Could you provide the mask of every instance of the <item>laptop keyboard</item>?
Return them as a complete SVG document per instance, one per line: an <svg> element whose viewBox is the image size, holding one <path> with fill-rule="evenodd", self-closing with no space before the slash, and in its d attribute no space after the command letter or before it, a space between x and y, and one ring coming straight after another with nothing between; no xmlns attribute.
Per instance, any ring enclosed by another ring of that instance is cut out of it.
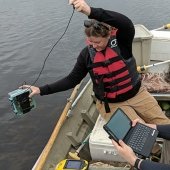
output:
<svg viewBox="0 0 170 170"><path fill-rule="evenodd" d="M139 126L138 127L134 129L133 134L129 140L128 143L128 145L132 147L132 149L140 152L142 149L145 143L145 141L146 141L151 130L151 129L142 124L138 124L135 126Z"/></svg>

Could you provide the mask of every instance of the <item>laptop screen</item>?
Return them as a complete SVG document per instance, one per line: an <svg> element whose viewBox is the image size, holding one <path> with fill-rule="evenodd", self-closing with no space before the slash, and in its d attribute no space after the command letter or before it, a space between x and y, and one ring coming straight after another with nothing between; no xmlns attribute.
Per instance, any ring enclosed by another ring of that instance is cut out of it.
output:
<svg viewBox="0 0 170 170"><path fill-rule="evenodd" d="M126 135L130 129L131 127L131 121L124 113L123 114L121 110L117 110L115 114L110 120L107 124L107 126L113 133L116 138L121 139L123 140Z"/></svg>

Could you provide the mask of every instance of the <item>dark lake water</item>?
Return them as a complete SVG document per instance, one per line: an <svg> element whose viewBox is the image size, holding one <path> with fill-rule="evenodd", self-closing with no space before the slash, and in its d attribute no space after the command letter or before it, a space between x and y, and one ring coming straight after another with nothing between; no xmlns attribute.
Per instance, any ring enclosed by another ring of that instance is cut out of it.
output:
<svg viewBox="0 0 170 170"><path fill-rule="evenodd" d="M43 97L36 96L37 108L21 117L16 117L11 108L8 98L8 92L15 90L26 81L30 85L37 77L45 58L52 47L64 31L72 12L72 7L68 5L68 1L50 0L0 0L0 90L0 170L30 170L47 142L61 112L65 105L67 97L69 97L72 90ZM47 61L45 68L37 84L37 86L52 82L59 79L68 74L72 68L81 49L84 45L83 22L86 17L79 13L75 12L68 30L64 37L54 49ZM143 24L149 29L153 29L170 22L170 0L145 0L141 1L133 0L98 0L87 2L92 6L105 8L123 13L130 17L135 24Z"/></svg>

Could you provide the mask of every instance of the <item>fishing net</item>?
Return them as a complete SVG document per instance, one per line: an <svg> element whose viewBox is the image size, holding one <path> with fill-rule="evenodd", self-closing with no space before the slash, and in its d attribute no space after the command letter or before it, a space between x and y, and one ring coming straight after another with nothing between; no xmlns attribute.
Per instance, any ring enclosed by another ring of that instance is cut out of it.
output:
<svg viewBox="0 0 170 170"><path fill-rule="evenodd" d="M170 76L169 72L165 73L155 73L147 72L149 73L144 73L140 74L142 75L142 86L144 86L149 92L154 93L170 93Z"/></svg>

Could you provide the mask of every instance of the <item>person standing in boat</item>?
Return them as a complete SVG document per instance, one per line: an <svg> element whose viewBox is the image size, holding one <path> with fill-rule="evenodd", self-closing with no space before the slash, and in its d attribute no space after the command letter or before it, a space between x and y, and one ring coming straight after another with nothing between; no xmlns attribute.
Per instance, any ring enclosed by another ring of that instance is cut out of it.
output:
<svg viewBox="0 0 170 170"><path fill-rule="evenodd" d="M112 142L114 146L117 150L120 156L126 160L129 163L137 169L142 170L170 170L170 165L161 163L155 162L148 160L144 160L140 158L139 159L133 151L132 148L127 145L121 140L119 140L118 144L116 141L112 140ZM145 125L158 130L159 132L158 137L164 138L165 139L170 140L170 124L164 125L149 124L145 124ZM136 119L132 122L132 126L135 126L137 122L144 123L139 120L140 119Z"/></svg>
<svg viewBox="0 0 170 170"><path fill-rule="evenodd" d="M89 73L92 79L94 92L97 99L96 106L99 112L107 121L118 107L122 108L131 120L139 118L148 123L163 124L170 124L170 120L165 116L154 97L143 87L141 87L141 80L140 75L137 71L136 61L132 53L132 44L135 33L134 25L128 17L120 13L99 8L90 7L84 0L69 0L69 4L74 6L76 10L86 15L91 20L87 20L84 22L87 45L80 53L77 59L77 61L73 69L68 76L51 84L49 84L39 87L25 85L22 87L26 88L30 87L32 91L30 97L36 94L47 95L67 90L72 88L79 84L84 77ZM167 161L170 161L169 157Z"/></svg>

